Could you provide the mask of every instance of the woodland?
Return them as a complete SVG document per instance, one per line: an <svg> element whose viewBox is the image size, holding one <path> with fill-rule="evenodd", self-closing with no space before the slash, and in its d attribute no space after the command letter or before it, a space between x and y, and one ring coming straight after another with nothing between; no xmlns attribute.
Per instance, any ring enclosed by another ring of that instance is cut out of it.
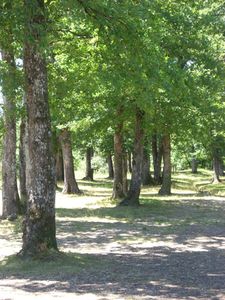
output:
<svg viewBox="0 0 225 300"><path fill-rule="evenodd" d="M4 257L0 270L7 273L16 266L22 271L26 263L35 270L37 261L58 261L68 267L68 261L79 269L83 269L80 258L70 257L60 237L63 217L74 218L72 211L62 206L69 201L71 206L81 203L81 208L74 213L85 223L86 218L95 216L107 220L115 218L132 226L141 226L143 232L150 237L150 223L161 218L159 224L172 221L173 235L177 234L175 226L186 226L185 238L192 223L201 226L200 231L209 227L209 232L216 236L223 225L225 186L224 177L225 133L225 94L225 8L223 0L54 0L0 0L0 128L1 140L0 151L2 163L2 215L0 221L1 238L11 229L19 239L19 248L12 252L14 256ZM187 295L202 299L209 299L214 296L207 282L205 291L198 294L182 294L182 288L174 294L165 293L162 297L158 290L155 295L161 299L187 299ZM120 296L113 298L103 296L96 299L142 299L140 294L132 294L134 289L128 279L127 298L120 286ZM98 209L92 211L90 206L82 207L82 201L87 201L91 195L96 198ZM222 282L217 291L218 299L223 299L225 289ZM80 228L68 223L65 229L72 230L75 237ZM128 227L122 234L131 237L134 228ZM86 271L92 259L85 257L83 264ZM136 262L127 254L126 259L135 266ZM166 234L161 227L157 230L159 236ZM222 253L216 269L224 262ZM132 242L128 247L141 250ZM106 260L106 269L114 264ZM222 246L225 239L224 234L220 235ZM137 237L137 244L145 243ZM215 226L218 217L218 229L209 226ZM76 249L82 246L77 240ZM107 226L105 235L110 234ZM122 229L114 228L114 233ZM143 294L151 299L149 293ZM204 209L208 218L203 215ZM128 275L133 271L129 268Z"/></svg>

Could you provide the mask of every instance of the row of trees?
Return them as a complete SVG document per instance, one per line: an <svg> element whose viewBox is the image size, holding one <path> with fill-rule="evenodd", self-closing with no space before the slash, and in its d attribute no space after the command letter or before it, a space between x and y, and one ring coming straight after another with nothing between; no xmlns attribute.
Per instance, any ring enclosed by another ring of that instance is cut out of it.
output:
<svg viewBox="0 0 225 300"><path fill-rule="evenodd" d="M55 234L55 178L61 179L64 175L64 193L80 193L74 174L72 151L73 145L71 136L74 136L76 145L87 149L87 166L86 179L93 179L93 171L90 167L91 156L94 148L98 147L112 166L112 154L114 158L114 175L111 170L110 177L114 176L113 198L120 198L120 205L138 205L140 192L142 183L149 184L151 177L149 171L150 166L149 153L151 148L154 168L154 182L161 185L160 194L171 194L171 140L175 144L177 149L188 146L194 154L196 143L201 144L212 157L217 181L223 158L224 94L224 14L222 1L165 1L161 0L149 1L124 0L120 2L111 0L79 0L73 1L45 0L3 0L1 4L0 46L2 59L1 67L2 71L1 81L4 103L3 180L3 216L18 214L21 206L18 193L16 175L16 126L20 118L20 197L26 204L26 217L24 222L22 255L33 255L51 248L57 249ZM131 181L129 187L127 183L127 155L132 152L133 156ZM160 173L163 160L163 174Z"/></svg>

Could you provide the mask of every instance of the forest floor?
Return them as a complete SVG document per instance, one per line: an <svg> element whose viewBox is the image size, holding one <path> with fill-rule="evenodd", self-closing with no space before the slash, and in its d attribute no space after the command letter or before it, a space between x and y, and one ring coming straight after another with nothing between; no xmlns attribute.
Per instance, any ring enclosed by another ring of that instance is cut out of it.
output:
<svg viewBox="0 0 225 300"><path fill-rule="evenodd" d="M50 260L44 257L38 260L21 260L14 255L21 249L21 219L14 222L0 220L0 300L52 299L119 300L174 299L205 299L220 300L225 299L225 200L224 196L225 184L215 186L206 185L209 181L209 175L205 173L193 176L185 172L174 175L173 194L168 197L158 197L156 188L144 188L141 195L141 206L137 208L118 207L109 200L111 193L111 182L101 178L93 182L86 182L79 179L79 184L85 195L80 196L73 196L63 195L58 190L56 202L57 237L59 249L62 253Z"/></svg>

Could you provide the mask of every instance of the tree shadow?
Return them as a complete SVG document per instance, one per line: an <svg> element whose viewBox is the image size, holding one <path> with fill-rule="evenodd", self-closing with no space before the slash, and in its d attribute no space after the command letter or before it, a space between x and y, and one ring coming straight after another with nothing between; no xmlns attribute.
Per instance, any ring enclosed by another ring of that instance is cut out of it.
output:
<svg viewBox="0 0 225 300"><path fill-rule="evenodd" d="M64 254L57 262L36 262L21 263L8 261L0 265L0 275L2 279L7 278L7 281L2 280L1 284L3 288L13 289L17 288L27 293L41 292L47 297L50 292L80 295L92 294L104 299L112 299L113 295L119 299L209 299L223 299L225 295L225 257L224 253L225 245L224 217L225 205L223 201L197 200L187 200L161 201L153 199L138 208L116 207L103 207L95 209L86 208L80 209L57 209L57 229L58 243Z"/></svg>

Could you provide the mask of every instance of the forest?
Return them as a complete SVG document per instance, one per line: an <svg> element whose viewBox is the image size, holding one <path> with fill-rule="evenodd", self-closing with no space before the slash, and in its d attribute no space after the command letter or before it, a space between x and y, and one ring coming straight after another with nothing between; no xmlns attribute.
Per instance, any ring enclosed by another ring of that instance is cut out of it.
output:
<svg viewBox="0 0 225 300"><path fill-rule="evenodd" d="M57 297L79 299L190 299L221 299L225 298L224 272L225 256L224 205L225 189L224 167L225 147L225 8L223 0L13 0L0 0L0 140L1 172L0 237L3 247L0 253L0 277L6 290L1 299L20 299L13 295L17 290L25 300L27 279L33 284L30 288L36 299L54 299L53 288ZM57 282L53 287L48 286L43 290L46 280ZM73 279L78 281L77 287L72 287ZM9 277L15 289L10 290ZM67 282L69 287L63 289L63 282ZM44 275L39 265L45 265Z"/></svg>

